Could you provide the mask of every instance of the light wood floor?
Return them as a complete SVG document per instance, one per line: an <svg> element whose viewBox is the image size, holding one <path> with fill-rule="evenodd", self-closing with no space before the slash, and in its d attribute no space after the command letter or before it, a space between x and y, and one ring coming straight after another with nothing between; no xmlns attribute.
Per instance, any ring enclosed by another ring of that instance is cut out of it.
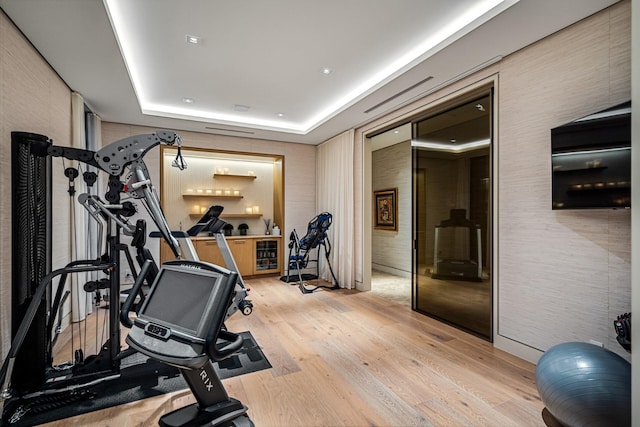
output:
<svg viewBox="0 0 640 427"><path fill-rule="evenodd" d="M412 311L374 294L343 290L323 291L302 295L297 287L272 278L248 281L255 310L250 316L234 315L227 323L228 330L239 331L250 330L274 368L224 380L228 393L248 406L251 418L257 426L545 426L540 415L543 408L534 383L534 365L496 349L489 343ZM164 413L194 401L189 391L185 390L48 424L48 426L156 426L158 418Z"/></svg>

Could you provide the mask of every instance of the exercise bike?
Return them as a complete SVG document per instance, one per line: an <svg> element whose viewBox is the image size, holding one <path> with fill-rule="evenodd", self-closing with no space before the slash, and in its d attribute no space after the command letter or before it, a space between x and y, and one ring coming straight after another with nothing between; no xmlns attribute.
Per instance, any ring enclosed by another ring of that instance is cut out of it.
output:
<svg viewBox="0 0 640 427"><path fill-rule="evenodd" d="M178 260L164 262L135 320L128 318L136 296L152 266L150 260L145 263L130 295L123 305L120 316L121 323L131 329L125 341L133 348L151 358L178 368L198 402L163 415L158 424L163 427L192 426L234 426L241 427L254 425L247 414L248 408L239 401L229 397L213 367L213 361L221 361L240 349L243 343L242 336L225 330L223 324L229 307L232 303L234 291L237 281L237 273L212 264L196 261Z"/></svg>

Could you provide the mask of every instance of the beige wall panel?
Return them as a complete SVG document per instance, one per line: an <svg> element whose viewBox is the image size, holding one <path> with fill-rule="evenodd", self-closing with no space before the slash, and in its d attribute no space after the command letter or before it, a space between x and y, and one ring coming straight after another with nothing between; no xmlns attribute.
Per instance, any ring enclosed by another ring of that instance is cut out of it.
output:
<svg viewBox="0 0 640 427"><path fill-rule="evenodd" d="M0 223L0 233L8 237L0 242L0 355L5 356L10 344L11 282L11 182L11 131L23 131L41 134L51 137L56 145L68 145L70 138L70 90L1 11L0 14L0 142L2 150L6 155L0 157L0 214L3 219ZM59 267L69 262L69 197L61 159L53 159L53 268Z"/></svg>
<svg viewBox="0 0 640 427"><path fill-rule="evenodd" d="M603 210L579 211L551 211L550 129L579 117L629 99L628 49L629 31L617 31L629 22L628 3L624 3L577 24L505 59L500 66L499 134L499 287L498 334L541 350L563 341L600 341L621 354L625 351L615 344L611 323L618 310L629 310L630 264L628 257L630 220L628 213ZM615 238L618 256L610 248ZM617 283L614 287L610 282L614 275Z"/></svg>
<svg viewBox="0 0 640 427"><path fill-rule="evenodd" d="M610 96L612 104L621 100L630 100L631 51L630 32L631 34L630 2L627 0L627 6L614 8L610 11L610 62L611 73L610 80Z"/></svg>
<svg viewBox="0 0 640 427"><path fill-rule="evenodd" d="M379 230L373 230L372 239L372 258L373 268L399 275L409 277L411 273L412 193L412 185L411 144L409 140L377 151L372 152L372 191L375 191L398 188L398 206L397 231ZM373 210L369 209L369 214L373 216Z"/></svg>

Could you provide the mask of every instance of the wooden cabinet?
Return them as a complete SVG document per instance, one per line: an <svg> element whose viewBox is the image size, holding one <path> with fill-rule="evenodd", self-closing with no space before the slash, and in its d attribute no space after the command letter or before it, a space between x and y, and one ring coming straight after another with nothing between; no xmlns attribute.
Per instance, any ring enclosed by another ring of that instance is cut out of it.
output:
<svg viewBox="0 0 640 427"><path fill-rule="evenodd" d="M253 266L254 270L253 275L281 273L280 238L262 238L255 240L254 251L255 256Z"/></svg>
<svg viewBox="0 0 640 427"><path fill-rule="evenodd" d="M252 243L250 239L228 239L227 243L239 271L242 276L248 276L253 274ZM222 266L227 267L226 263L215 238L196 240L194 245L197 253L200 260Z"/></svg>
<svg viewBox="0 0 640 427"><path fill-rule="evenodd" d="M238 237L226 238L226 241L232 255L240 273L244 277L267 274L282 274L281 245L281 237L248 236L245 238ZM200 260L227 267L215 238L210 238L202 238L194 240L194 246Z"/></svg>
<svg viewBox="0 0 640 427"><path fill-rule="evenodd" d="M227 243L229 247L239 271L242 276L249 276L253 274L253 239L228 239Z"/></svg>
<svg viewBox="0 0 640 427"><path fill-rule="evenodd" d="M194 244L196 251L200 260L225 267L225 263L220 250L215 239L211 239L203 240L196 240Z"/></svg>

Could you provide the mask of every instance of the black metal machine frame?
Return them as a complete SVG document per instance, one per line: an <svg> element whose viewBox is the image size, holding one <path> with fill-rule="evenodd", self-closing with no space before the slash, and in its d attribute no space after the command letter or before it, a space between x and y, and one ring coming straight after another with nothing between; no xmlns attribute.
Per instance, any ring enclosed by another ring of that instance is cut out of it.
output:
<svg viewBox="0 0 640 427"><path fill-rule="evenodd" d="M297 280L300 291L304 294L311 293L318 289L323 288L332 290L339 289L339 284L330 262L331 244L327 235L327 231L332 222L332 215L327 212L322 212L312 219L308 224L306 235L300 240L295 229L290 233L289 252L287 267L286 282L289 282L291 275L291 270L295 270L298 280ZM324 255L334 282L333 286L318 285L310 289L305 286L305 281L302 272L310 263L316 263L316 273L311 280L318 279L319 275L320 248L324 247ZM312 249L317 249L317 254L316 259L310 259L309 255Z"/></svg>
<svg viewBox="0 0 640 427"><path fill-rule="evenodd" d="M120 253L124 252L132 272L136 276L136 270L128 247L120 241L122 233L132 237L132 245L138 249L137 258L141 267L146 261L155 266L148 273L151 282L158 270L146 246L146 223L140 219L134 226L126 219L136 213L135 205L129 201L121 201L121 194L141 200L157 227L161 236L169 246L178 260L182 257L181 248L169 229L143 158L150 149L159 144L178 145L178 155L172 165L183 169L187 167L180 153L181 138L172 131L158 131L152 134L137 135L109 144L97 152L69 147L57 146L46 136L21 132L15 133L27 147L25 163L27 168L38 159L47 159L50 174L50 157L60 157L81 162L108 173L108 190L104 202L98 197L87 194L79 194L78 201L98 224L101 241L104 221L107 227L105 252L96 259L76 260L57 270L50 271L50 254L47 262L39 262L38 268L49 271L27 284L28 296L21 311L22 317L12 319L15 327L9 352L0 369L0 425L16 400L36 398L41 395L74 390L83 385L109 380L117 376L122 359L136 351L130 350L121 351L119 312L120 304ZM84 286L109 288L109 308L108 337L97 355L86 358L81 354L72 366L64 369L51 369L54 325L56 317L65 298L63 293L68 275L87 272L102 272L109 277L98 282L89 282ZM44 337L36 337L43 345L28 349L37 364L23 366L16 370L25 340L35 330L44 331ZM51 248L50 213L46 224L24 225L30 232L40 233L33 238L46 241L47 248ZM76 169L67 168L65 174L70 180L69 195L76 194L71 182L79 175ZM30 192L30 180L27 176L18 192ZM95 176L85 172L85 180L90 186L95 180ZM53 281L59 279L56 294L52 295ZM31 377L37 379L26 384L22 379ZM144 295L141 291L137 296L140 302L144 302ZM48 191L36 190L50 197L50 187ZM32 370L17 376L26 369ZM47 200L48 210L52 204Z"/></svg>

